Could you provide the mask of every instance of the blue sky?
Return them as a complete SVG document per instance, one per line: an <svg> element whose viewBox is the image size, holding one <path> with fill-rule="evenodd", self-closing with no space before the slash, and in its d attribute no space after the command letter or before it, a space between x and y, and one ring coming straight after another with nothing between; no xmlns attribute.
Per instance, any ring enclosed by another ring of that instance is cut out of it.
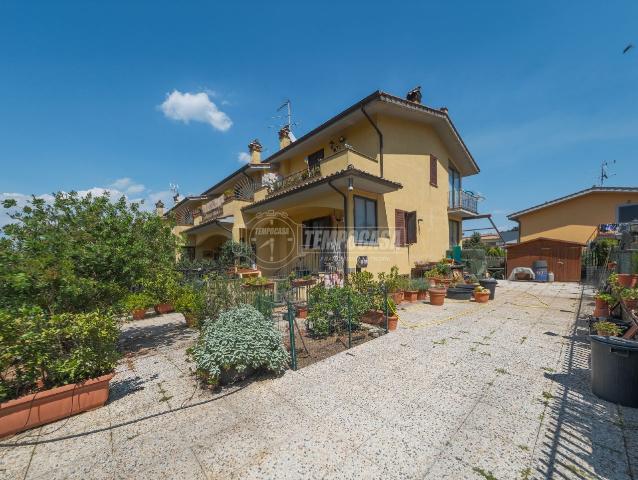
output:
<svg viewBox="0 0 638 480"><path fill-rule="evenodd" d="M0 5L0 194L43 194L59 190L114 189L135 198L167 198L169 182L179 183L182 194L197 194L239 166L238 155L257 136L271 153L277 149L275 110L286 97L293 101L297 137L378 88L401 96L414 85L422 85L424 104L446 107L481 168L481 174L465 180L464 186L487 197L479 209L494 213L499 225L508 225L504 214L593 185L601 160L616 160L609 185L636 185L638 138L638 48L622 54L625 45L638 42L638 2L525 2L318 2L225 2L99 1L31 2L4 0ZM160 107L174 91L180 92L164 110Z"/></svg>

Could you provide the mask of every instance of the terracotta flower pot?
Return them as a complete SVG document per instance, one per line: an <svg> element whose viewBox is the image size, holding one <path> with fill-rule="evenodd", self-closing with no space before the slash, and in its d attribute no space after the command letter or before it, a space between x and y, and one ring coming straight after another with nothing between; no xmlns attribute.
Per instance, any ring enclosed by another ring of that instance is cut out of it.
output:
<svg viewBox="0 0 638 480"><path fill-rule="evenodd" d="M389 294L396 305L400 304L403 301L404 297L404 293L403 291L399 291L397 292L393 292Z"/></svg>
<svg viewBox="0 0 638 480"><path fill-rule="evenodd" d="M0 404L0 438L68 417L76 414L103 406L108 399L110 379L115 375L111 373L79 383L62 386L28 395Z"/></svg>
<svg viewBox="0 0 638 480"><path fill-rule="evenodd" d="M296 316L299 318L307 318L308 311L308 307L306 306L297 306L296 309Z"/></svg>
<svg viewBox="0 0 638 480"><path fill-rule="evenodd" d="M398 323L398 316L389 316L388 319L388 329L389 331L393 331L397 329Z"/></svg>
<svg viewBox="0 0 638 480"><path fill-rule="evenodd" d="M174 307L170 304L166 303L161 303L154 306L154 310L156 314L165 314L170 313L174 311Z"/></svg>
<svg viewBox="0 0 638 480"><path fill-rule="evenodd" d="M444 304L445 297L447 293L447 289L443 288L430 288L428 291L430 298L430 305L441 306Z"/></svg>
<svg viewBox="0 0 638 480"><path fill-rule="evenodd" d="M593 315L595 317L610 317L609 304L603 300L599 298L595 298L595 309Z"/></svg>
<svg viewBox="0 0 638 480"><path fill-rule="evenodd" d="M413 302L417 301L418 297L418 291L416 290L406 290L403 292L404 298L404 300L408 302Z"/></svg>
<svg viewBox="0 0 638 480"><path fill-rule="evenodd" d="M632 288L632 283L634 283L634 280L633 275L629 274L618 274L617 276L619 285L620 285L626 288Z"/></svg>
<svg viewBox="0 0 638 480"><path fill-rule="evenodd" d="M141 320L145 318L146 313L146 309L136 309L131 312L131 313L133 320Z"/></svg>
<svg viewBox="0 0 638 480"><path fill-rule="evenodd" d="M628 300L623 300L623 302L626 308L631 311L632 310L636 309L638 305L638 300L634 299L626 299Z"/></svg>
<svg viewBox="0 0 638 480"><path fill-rule="evenodd" d="M417 293L417 300L425 300L427 297L427 290L419 290Z"/></svg>
<svg viewBox="0 0 638 480"><path fill-rule="evenodd" d="M368 310L361 318L361 322L366 323L372 325L385 325L385 321L384 312L381 310Z"/></svg>
<svg viewBox="0 0 638 480"><path fill-rule="evenodd" d="M487 303L489 299L490 294L489 290L488 292L474 292L473 295L476 303Z"/></svg>

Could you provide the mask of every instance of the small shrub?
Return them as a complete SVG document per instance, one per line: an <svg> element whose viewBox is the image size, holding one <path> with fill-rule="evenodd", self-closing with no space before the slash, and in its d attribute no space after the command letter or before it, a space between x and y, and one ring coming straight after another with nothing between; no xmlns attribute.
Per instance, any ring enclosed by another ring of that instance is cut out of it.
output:
<svg viewBox="0 0 638 480"><path fill-rule="evenodd" d="M241 305L221 313L216 321L206 323L203 328L200 337L191 354L196 364L198 375L209 384L216 385L227 376L235 378L248 375L253 371L266 371L274 373L282 373L288 365L288 354L283 346L280 333L275 329L273 323L267 319L253 307L248 305Z"/></svg>
<svg viewBox="0 0 638 480"><path fill-rule="evenodd" d="M203 315L205 307L205 299L202 290L190 285L182 286L174 301L174 307L176 311L181 313L186 317L190 317L192 320L192 326L197 326L203 319Z"/></svg>
<svg viewBox="0 0 638 480"><path fill-rule="evenodd" d="M612 304L614 301L614 297L610 294L601 292L596 295L596 297L608 304Z"/></svg>
<svg viewBox="0 0 638 480"><path fill-rule="evenodd" d="M610 336L618 336L622 331L619 326L612 322L606 321L598 321L592 325L596 332L603 335Z"/></svg>
<svg viewBox="0 0 638 480"><path fill-rule="evenodd" d="M351 286L326 288L322 283L309 290L309 312L306 321L307 328L317 335L323 336L342 331L348 329L348 319L350 319L352 330L358 329L360 325L359 318L373 306L369 296L362 294L354 290Z"/></svg>
<svg viewBox="0 0 638 480"><path fill-rule="evenodd" d="M43 390L90 379L113 371L119 356L117 345L119 330L114 316L100 312L78 313L67 313L48 315L35 306L14 311L0 310L0 401L4 401L22 396L37 390L37 385L41 383Z"/></svg>
<svg viewBox="0 0 638 480"><path fill-rule="evenodd" d="M122 309L126 312L131 312L135 310L142 309L146 310L151 307L155 304L155 300L148 293L142 292L137 293L132 293L128 295L121 301L121 305Z"/></svg>

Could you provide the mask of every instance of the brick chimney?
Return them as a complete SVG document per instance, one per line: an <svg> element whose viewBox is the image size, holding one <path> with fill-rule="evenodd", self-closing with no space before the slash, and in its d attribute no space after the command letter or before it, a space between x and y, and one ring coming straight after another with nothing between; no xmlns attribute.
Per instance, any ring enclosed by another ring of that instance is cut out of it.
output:
<svg viewBox="0 0 638 480"><path fill-rule="evenodd" d="M164 215L164 205L162 201L160 200L158 200L155 204L155 211L157 215L161 217L162 216Z"/></svg>
<svg viewBox="0 0 638 480"><path fill-rule="evenodd" d="M282 149L286 147L292 143L292 139L290 137L291 134L290 129L288 125L286 125L280 129L278 133L279 137L279 141L280 149Z"/></svg>
<svg viewBox="0 0 638 480"><path fill-rule="evenodd" d="M420 104L422 99L421 88L422 87L418 86L408 92L406 96L407 100L412 102L419 103Z"/></svg>
<svg viewBox="0 0 638 480"><path fill-rule="evenodd" d="M248 146L251 158L250 163L253 164L261 164L261 153L263 148L261 144L258 139L254 139Z"/></svg>

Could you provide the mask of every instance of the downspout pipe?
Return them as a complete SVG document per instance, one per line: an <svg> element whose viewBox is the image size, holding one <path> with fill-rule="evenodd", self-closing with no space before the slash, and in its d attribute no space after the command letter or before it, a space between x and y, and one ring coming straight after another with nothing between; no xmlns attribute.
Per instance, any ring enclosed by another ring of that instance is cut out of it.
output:
<svg viewBox="0 0 638 480"><path fill-rule="evenodd" d="M347 281L348 263L348 249L349 233L348 220L349 216L348 214L347 195L342 192L332 184L332 180L328 180L328 185L343 198L344 220L344 225L346 234L346 238L344 252L344 282Z"/></svg>
<svg viewBox="0 0 638 480"><path fill-rule="evenodd" d="M367 119L376 131L378 135L379 139L379 157L380 173L380 177L384 177L383 151L384 147L383 146L383 135L379 128L366 111L364 106L362 105L360 108L362 112Z"/></svg>

